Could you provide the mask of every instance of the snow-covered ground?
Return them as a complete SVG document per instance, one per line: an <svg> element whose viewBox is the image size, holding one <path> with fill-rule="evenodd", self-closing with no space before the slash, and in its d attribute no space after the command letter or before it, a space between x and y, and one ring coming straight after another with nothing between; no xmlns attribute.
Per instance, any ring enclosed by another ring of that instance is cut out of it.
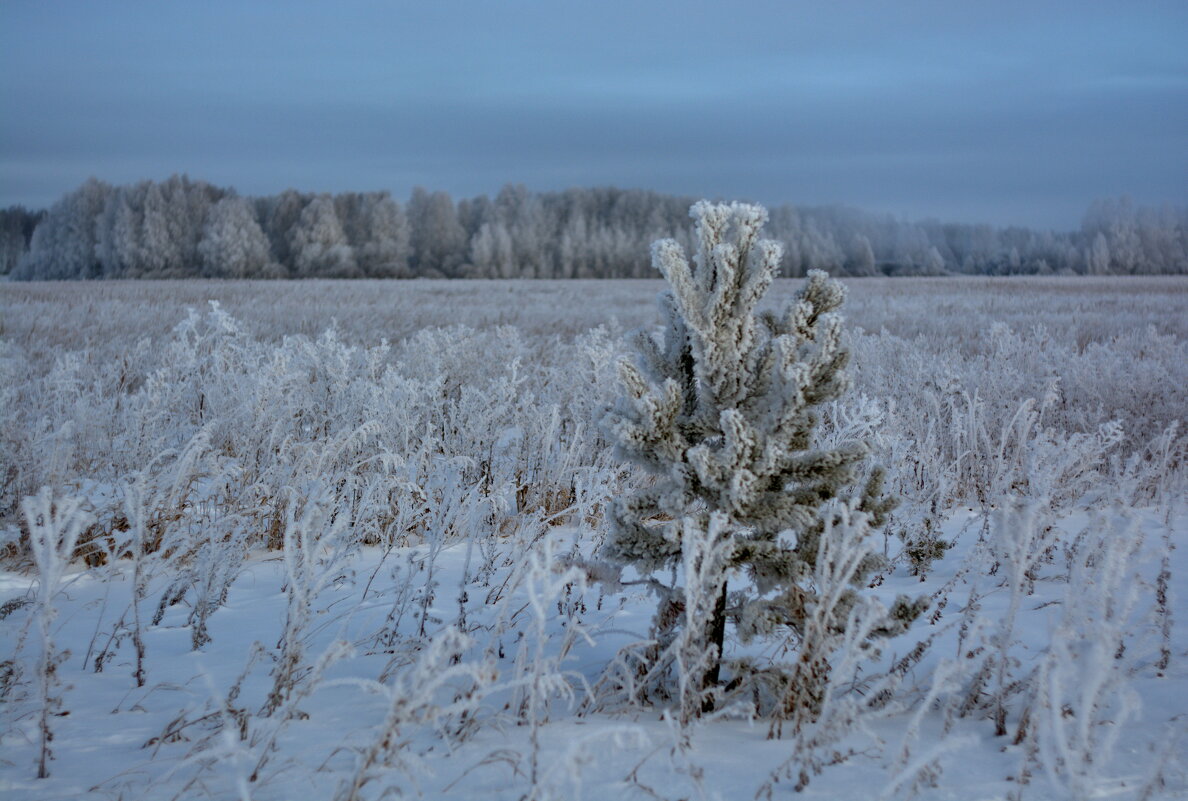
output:
<svg viewBox="0 0 1188 801"><path fill-rule="evenodd" d="M654 603L641 592L613 596L532 567L525 554L557 552L590 537L570 527L518 530L481 559L460 542L431 556L427 547L357 549L334 564L302 635L303 660L292 699L264 718L289 603L284 558L255 553L239 567L224 602L208 621L211 641L194 651L186 603L168 608L159 623L144 627L146 684L136 687L134 651L124 643L97 674L92 665L133 598L129 566L69 572L55 601L54 647L70 650L58 669L61 715L52 719L52 779L34 779L39 743L34 697L8 702L5 741L5 797L36 799L98 797L330 798L360 773L361 754L387 736L389 753L366 772L365 798L390 790L453 798L752 797L774 777L776 798L796 784L797 760L789 780L782 771L796 752L795 738L769 739L767 722L729 716L697 724L684 736L660 708L591 711L589 691L620 648L646 635ZM927 640L931 647L907 671L889 708L860 710L866 718L824 750L824 762L853 751L843 764L825 768L802 793L809 798L899 797L916 787L925 798L1080 797L1175 797L1186 789L1182 771L1188 674L1186 642L1176 627L1167 669L1157 668L1162 646L1155 588L1163 537L1188 531L1184 514L1167 524L1148 513L1072 515L1056 521L1053 554L1023 591L1008 651L1011 682L1044 669L1058 697L1048 709L1022 689L1008 700L1008 736L996 737L988 710L968 705L970 686L1014 598L1005 566L988 576L996 545L977 511L952 514L943 533L955 546L923 580L896 569L875 592L888 600L900 591L932 597L931 616L862 667L870 679ZM1069 564L1129 533L1125 563L1088 569L1096 584L1069 584ZM1127 651L1116 659L1111 616L1131 589L1138 592L1121 632ZM35 580L9 571L0 584L5 598L26 596ZM33 609L27 606L4 619L6 642L15 642ZM1031 709L1037 741L1015 742L1020 715ZM143 612L150 616L169 575L150 581ZM534 726L525 711L535 678L543 688ZM432 633L419 637L421 601L428 591ZM1188 572L1184 549L1177 548L1168 564L1172 577ZM1060 760L1085 748L1093 760L1074 766ZM1107 589L1102 573L1117 568L1123 585ZM1169 614L1178 623L1188 611L1179 598ZM1076 782L1084 778L1092 790L1078 796Z"/></svg>
<svg viewBox="0 0 1188 801"><path fill-rule="evenodd" d="M1075 282L1033 291L1025 303L1055 311L1029 328L997 308L1005 295L926 284L934 316L911 331L853 335L855 390L825 416L824 438L866 437L902 501L888 530L869 539L890 561L864 593L887 604L899 593L928 596L931 608L908 632L872 652L835 654L830 696L815 725L771 739L769 720L747 716L744 700L682 731L665 702L630 703L614 682L614 665L648 635L657 602L644 591L598 585L577 567L604 539L603 504L639 480L617 464L597 429L598 414L615 395L614 358L624 350L620 329L569 330L555 294L543 294L561 327L543 325L550 310L528 302L475 328L426 328L385 346L355 327L309 339L282 327L260 284L261 325L245 303L235 317L205 309L166 336L87 341L88 321L69 334L66 316L41 315L59 345L38 345L37 322L15 312L24 301L5 286L5 328L1 346L6 562L0 578L0 788L9 799L108 798L767 798L868 798L1001 799L1176 798L1188 795L1188 657L1184 483L1185 337L1163 318L1185 311L1178 288L1147 320L1106 288ZM743 645L728 635L727 657L777 662L796 658L790 635ZM73 499L80 547L64 543ZM921 555L937 542L952 544L933 560ZM355 292L355 285L323 284L324 292ZM54 549L82 556L65 565ZM46 778L36 778L47 744Z"/></svg>

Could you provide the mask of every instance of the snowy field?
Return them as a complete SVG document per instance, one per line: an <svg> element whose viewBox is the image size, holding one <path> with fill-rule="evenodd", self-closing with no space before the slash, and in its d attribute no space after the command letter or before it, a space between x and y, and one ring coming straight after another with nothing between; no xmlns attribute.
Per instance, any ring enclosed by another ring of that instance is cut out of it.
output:
<svg viewBox="0 0 1188 801"><path fill-rule="evenodd" d="M657 601L640 587L600 583L582 567L607 539L606 506L645 480L618 460L598 423L620 392L615 364L632 351L626 334L658 321L653 300L662 282L192 282L0 284L0 789L6 799L384 799L753 799L1156 799L1188 797L1188 457L1188 279L955 279L851 280L845 313L853 389L823 410L822 442L867 441L900 505L870 539L886 561L861 592L874 605L908 593L930 605L904 635L831 652L822 705L810 723L777 733L749 695L729 692L713 713L682 727L672 700L635 693L631 660L647 642ZM728 629L724 672L796 662L799 642L792 632L744 643ZM778 306L801 282L777 281L768 303Z"/></svg>

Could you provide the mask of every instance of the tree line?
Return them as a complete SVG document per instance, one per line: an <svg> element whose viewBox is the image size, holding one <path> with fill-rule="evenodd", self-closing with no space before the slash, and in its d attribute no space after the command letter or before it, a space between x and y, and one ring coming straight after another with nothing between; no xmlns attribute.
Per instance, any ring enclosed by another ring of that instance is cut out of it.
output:
<svg viewBox="0 0 1188 801"><path fill-rule="evenodd" d="M287 190L273 196L243 197L233 190L175 175L164 181L115 186L92 178L42 212L16 206L0 211L0 273L26 280L113 278L613 278L654 277L648 253L652 241L671 237L690 249L688 215L693 198L606 187L530 193L523 185L507 185L493 198L484 195L455 202L448 193L417 188L403 205L386 192L319 194ZM1141 207L1122 197L1092 203L1079 230L1064 232L931 221L913 222L845 207L778 207L772 210L767 231L784 246L781 274L797 277L818 268L839 276L972 274L1188 274L1188 210L1177 207Z"/></svg>

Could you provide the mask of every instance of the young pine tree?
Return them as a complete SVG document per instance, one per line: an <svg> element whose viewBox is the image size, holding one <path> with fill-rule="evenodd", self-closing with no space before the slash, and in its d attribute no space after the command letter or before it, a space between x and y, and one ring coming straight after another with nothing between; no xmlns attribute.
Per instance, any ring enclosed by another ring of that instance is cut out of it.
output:
<svg viewBox="0 0 1188 801"><path fill-rule="evenodd" d="M621 455L653 476L651 485L616 503L611 511L612 531L604 555L619 565L631 565L660 595L652 657L675 659L684 702L687 684L698 690L704 709L712 705L712 689L718 682L727 619L744 640L786 627L798 635L822 588L809 585L831 501L848 502L874 526L880 526L893 503L881 498L881 472L876 469L862 491L853 486L869 448L859 441L834 449L816 448L817 408L845 391L848 354L841 342L843 286L816 270L782 314L758 313L756 307L778 272L781 245L758 237L767 215L763 207L741 204L717 205L702 201L692 207L698 250L691 264L675 240L655 242L652 260L671 286L660 298L666 322L661 341L645 331L638 335L638 364L624 362L620 370L625 393L605 421ZM831 623L843 630L858 586L879 561L868 555L854 574ZM924 606L901 597L878 633L902 631ZM666 584L652 575L666 569L685 577Z"/></svg>

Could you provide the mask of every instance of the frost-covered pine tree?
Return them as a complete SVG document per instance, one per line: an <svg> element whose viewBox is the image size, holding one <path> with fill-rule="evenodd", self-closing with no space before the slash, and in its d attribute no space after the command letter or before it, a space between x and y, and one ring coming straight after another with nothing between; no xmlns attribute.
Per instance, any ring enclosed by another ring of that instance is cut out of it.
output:
<svg viewBox="0 0 1188 801"><path fill-rule="evenodd" d="M875 469L863 489L854 486L869 447L858 441L831 450L815 447L819 406L838 397L847 386L841 318L836 312L845 297L842 285L816 270L782 314L757 313L757 305L779 271L780 243L758 238L768 213L761 206L700 202L692 207L698 250L691 264L675 240L654 242L652 260L671 286L659 299L666 319L662 340L645 331L638 335L639 360L620 366L625 393L605 421L623 458L643 467L654 479L650 485L615 503L611 511L612 532L603 555L620 565L632 565L661 596L654 629L657 659L679 635L686 653L702 653L704 658L677 657L682 688L691 681L703 692L718 683L726 622L733 619L743 640L786 626L797 634L823 588L809 586L830 501L847 501L874 526L881 524L892 503L881 498L881 473ZM879 633L901 631L924 607L901 597ZM836 609L833 624L844 629L848 610L857 598L852 586ZM868 556L851 579L858 586L879 560ZM678 579L668 584L655 577L667 569Z"/></svg>

